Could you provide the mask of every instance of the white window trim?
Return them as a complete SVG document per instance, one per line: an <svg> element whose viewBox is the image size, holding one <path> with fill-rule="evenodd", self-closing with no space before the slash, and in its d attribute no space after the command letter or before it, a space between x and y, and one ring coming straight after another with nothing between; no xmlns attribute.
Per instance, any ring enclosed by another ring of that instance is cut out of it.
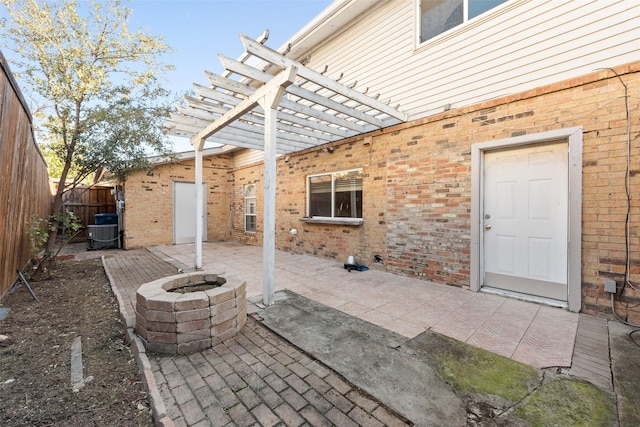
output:
<svg viewBox="0 0 640 427"><path fill-rule="evenodd" d="M243 187L243 217L244 233L255 233L257 232L257 196L246 197L246 193L249 186L253 186L257 193L257 188L255 184L245 184ZM252 216L256 219L255 223L256 227L256 230L247 230L247 216ZM247 199L253 199L255 208L256 209L256 213L252 214L247 213Z"/></svg>
<svg viewBox="0 0 640 427"><path fill-rule="evenodd" d="M363 172L363 168L354 168L356 169L339 170L337 171L325 172L306 176L306 216L301 220L305 222L316 223L324 223L346 225L361 225L363 222L363 218L338 217L310 216L310 179L318 176L333 175L354 172ZM331 212L335 212L335 201L334 197L335 187L335 181L332 177L331 188ZM364 181L363 183L363 198L364 196Z"/></svg>
<svg viewBox="0 0 640 427"><path fill-rule="evenodd" d="M566 140L568 144L569 154L568 162L569 171L568 260L568 284L567 307L569 311L576 312L580 311L582 286L581 274L582 234L582 171L583 127L573 127L563 129L474 144L471 148L471 227L470 290L475 291L480 291L482 279L482 232L481 228L483 157L484 152L493 150L523 146L551 141Z"/></svg>

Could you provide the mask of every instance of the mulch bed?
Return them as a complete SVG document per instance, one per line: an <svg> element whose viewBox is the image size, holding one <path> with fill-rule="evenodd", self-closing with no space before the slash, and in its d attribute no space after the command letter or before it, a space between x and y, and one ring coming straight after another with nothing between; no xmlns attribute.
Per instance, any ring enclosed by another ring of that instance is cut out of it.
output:
<svg viewBox="0 0 640 427"><path fill-rule="evenodd" d="M139 377L136 362L124 340L124 328L119 317L117 305L100 260L81 261L60 261L48 271L51 277L29 283L39 300L35 302L25 287L21 286L2 300L0 307L10 309L8 316L0 322L0 335L6 336L0 343L0 425L25 426L153 426L145 391ZM75 393L71 386L70 361L72 340L81 336L85 386Z"/></svg>

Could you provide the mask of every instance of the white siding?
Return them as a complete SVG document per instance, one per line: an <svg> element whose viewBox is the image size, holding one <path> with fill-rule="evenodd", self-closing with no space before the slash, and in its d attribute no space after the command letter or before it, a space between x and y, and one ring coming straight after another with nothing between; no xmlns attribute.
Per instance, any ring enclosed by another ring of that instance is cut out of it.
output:
<svg viewBox="0 0 640 427"><path fill-rule="evenodd" d="M345 29L311 51L310 67L321 70L328 65L328 75L335 78L343 73L342 83L357 81L356 89L363 91L368 87L370 94L381 93L381 98L409 113L413 119L440 112L446 103L454 108L529 89L592 72L597 69L611 67L640 60L640 1L634 0L547 0L512 0L454 29L418 46L416 31L416 4L414 0L390 0L370 9Z"/></svg>
<svg viewBox="0 0 640 427"><path fill-rule="evenodd" d="M259 150L247 149L244 149L234 152L233 161L233 166L238 167L245 166L253 163L260 162L264 160L264 152Z"/></svg>

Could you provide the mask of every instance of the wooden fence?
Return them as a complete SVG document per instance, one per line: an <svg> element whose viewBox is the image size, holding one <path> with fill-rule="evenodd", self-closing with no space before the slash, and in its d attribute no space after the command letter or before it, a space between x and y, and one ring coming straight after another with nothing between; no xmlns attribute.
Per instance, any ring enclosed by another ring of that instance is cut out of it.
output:
<svg viewBox="0 0 640 427"><path fill-rule="evenodd" d="M27 105L2 53L0 52L0 232L0 299L11 288L17 277L17 270L22 269L30 259L31 248L27 232L32 215L46 217L51 211L51 196L46 162L36 144L32 127L32 117Z"/></svg>
<svg viewBox="0 0 640 427"><path fill-rule="evenodd" d="M88 225L95 224L95 214L104 213L116 213L116 202L115 197L112 193L112 187L99 186L85 187L81 186L65 193L63 197L63 209L67 211L71 211L79 217L84 227ZM85 227L79 235L73 241L79 241L86 240L87 234Z"/></svg>

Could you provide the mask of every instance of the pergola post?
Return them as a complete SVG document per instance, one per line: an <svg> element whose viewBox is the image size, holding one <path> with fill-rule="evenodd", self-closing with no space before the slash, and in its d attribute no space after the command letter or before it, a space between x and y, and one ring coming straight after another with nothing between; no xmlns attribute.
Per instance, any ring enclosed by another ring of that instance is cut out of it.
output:
<svg viewBox="0 0 640 427"><path fill-rule="evenodd" d="M196 208L195 261L194 269L198 270L202 268L202 250L204 218L204 211L203 207L204 203L203 180L203 150L204 140L203 142L195 146L195 174Z"/></svg>
<svg viewBox="0 0 640 427"><path fill-rule="evenodd" d="M185 97L186 105L178 108L178 112L165 121L170 133L180 136L190 136L190 141L196 149L197 232L196 241L196 269L202 268L202 231L203 224L202 151L205 141L255 150L264 149L263 250L263 301L265 305L273 305L275 296L276 158L276 154L286 154L315 147L406 121L408 116L385 102L377 100L380 94L371 96L354 89L355 83L347 86L321 72L317 72L256 41L240 35L246 51L238 62L219 55L226 70L223 76L206 72L210 85L194 85L198 97ZM257 67L251 66L247 60L253 58L268 63ZM239 79L230 79L231 75L238 75ZM283 99L285 91L290 95ZM263 133L264 141L259 139Z"/></svg>
<svg viewBox="0 0 640 427"><path fill-rule="evenodd" d="M276 183L276 151L277 129L277 107L280 99L284 92L284 88L280 87L275 90L269 92L258 102L264 111L265 116L264 137L263 208L263 301L265 306L273 305L275 297L275 217Z"/></svg>

